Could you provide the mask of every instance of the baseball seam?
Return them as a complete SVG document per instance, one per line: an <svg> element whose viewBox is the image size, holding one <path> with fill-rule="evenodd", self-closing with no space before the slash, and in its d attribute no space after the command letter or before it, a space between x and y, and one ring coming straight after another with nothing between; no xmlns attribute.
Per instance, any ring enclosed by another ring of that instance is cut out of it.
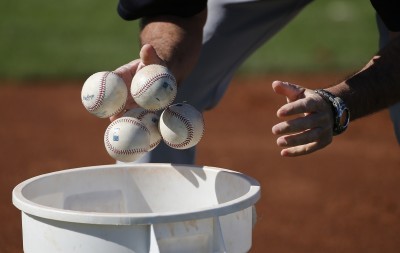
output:
<svg viewBox="0 0 400 253"><path fill-rule="evenodd" d="M160 144L161 140L161 139L156 142L151 144L150 146L150 150L151 150Z"/></svg>
<svg viewBox="0 0 400 253"><path fill-rule="evenodd" d="M142 86L138 91L132 94L132 97L137 97L141 95L150 88L153 83L158 80L164 77L166 77L171 80L175 83L176 82L174 77L171 74L167 73L160 73L148 79ZM175 99L175 96L174 96L172 100Z"/></svg>
<svg viewBox="0 0 400 253"><path fill-rule="evenodd" d="M112 112L106 116L104 117L107 118L117 114L123 110L125 108L126 102L124 102L123 105L122 105L114 112Z"/></svg>
<svg viewBox="0 0 400 253"><path fill-rule="evenodd" d="M107 129L105 134L106 136L106 145L109 149L111 151L119 155L127 155L145 153L149 150L147 150L143 148L139 148L123 150L114 148L114 147L109 140L109 132L115 124L122 122L132 123L133 124L139 127L143 130L144 130L149 134L150 134L148 129L147 128L143 126L143 124L135 120L128 118L121 118L112 122L108 128Z"/></svg>
<svg viewBox="0 0 400 253"><path fill-rule="evenodd" d="M148 114L149 114L149 111L145 110L143 110L143 111L139 113L137 117L139 120L143 120L144 117Z"/></svg>
<svg viewBox="0 0 400 253"><path fill-rule="evenodd" d="M93 106L88 107L89 112L90 111L94 111L98 109L103 103L104 98L106 90L106 79L109 73L110 72L107 72L103 74L101 80L101 84L99 87L99 93L97 97Z"/></svg>
<svg viewBox="0 0 400 253"><path fill-rule="evenodd" d="M110 117L119 113L124 109L126 105L126 100L115 112L111 112L110 114L106 116L107 117L105 118ZM112 71L110 72L109 73L109 74L113 74L120 78L123 78L116 73Z"/></svg>
<svg viewBox="0 0 400 253"><path fill-rule="evenodd" d="M177 148L182 148L186 146L192 141L194 133L194 129L192 125L188 119L182 115L174 111L173 111L169 108L167 108L166 111L167 113L171 114L171 116L175 117L182 121L182 122L185 126L188 132L188 136L187 137L183 142L175 144L170 142L166 140L164 140L170 147Z"/></svg>

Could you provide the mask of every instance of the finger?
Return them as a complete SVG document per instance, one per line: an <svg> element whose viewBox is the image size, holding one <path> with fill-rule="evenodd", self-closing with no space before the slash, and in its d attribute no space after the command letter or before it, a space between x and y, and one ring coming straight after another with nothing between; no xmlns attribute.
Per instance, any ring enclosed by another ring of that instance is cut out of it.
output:
<svg viewBox="0 0 400 253"><path fill-rule="evenodd" d="M277 145L280 147L292 147L304 145L309 143L318 142L322 145L327 145L331 143L332 141L332 135L330 130L328 129L318 128L314 128L301 132L299 132L295 134L282 136L277 139Z"/></svg>
<svg viewBox="0 0 400 253"><path fill-rule="evenodd" d="M115 73L120 75L124 75L128 74L132 76L136 73L136 70L140 62L140 59L136 59L132 61L119 67L113 71Z"/></svg>
<svg viewBox="0 0 400 253"><path fill-rule="evenodd" d="M304 96L303 94L305 90L306 89L302 87L297 85L286 82L278 81L273 81L272 86L273 90L278 94L286 96L288 102L294 101L300 98L303 98Z"/></svg>
<svg viewBox="0 0 400 253"><path fill-rule="evenodd" d="M124 81L127 86L130 87L130 86L132 79L136 72L140 62L140 59L136 59L136 60L130 62L126 64L119 67L115 70L113 72L120 76Z"/></svg>
<svg viewBox="0 0 400 253"><path fill-rule="evenodd" d="M276 115L280 118L286 117L302 113L307 113L306 106L303 100L297 100L297 101L286 103L288 104L285 104L278 109Z"/></svg>
<svg viewBox="0 0 400 253"><path fill-rule="evenodd" d="M311 142L313 143L308 143L303 145L292 147L281 150L281 156L288 157L295 157L309 154L321 149L328 145L330 143L316 142Z"/></svg>
<svg viewBox="0 0 400 253"><path fill-rule="evenodd" d="M305 116L286 121L278 123L272 127L272 134L287 134L304 131L308 129L316 128L320 128L324 130L332 130L332 125L327 115L322 113L312 113Z"/></svg>
<svg viewBox="0 0 400 253"><path fill-rule="evenodd" d="M153 46L149 44L144 44L146 45L143 45L140 51L141 64L139 67L139 69L144 66L152 64L157 64L161 65L166 66L165 62L159 56Z"/></svg>
<svg viewBox="0 0 400 253"><path fill-rule="evenodd" d="M290 102L284 105L280 108L279 108L277 112L277 116L281 118L298 114L306 114L315 112L320 111L324 111L329 110L329 109L326 104L321 97L315 94L311 93L309 94L307 91L307 97L296 100L297 101Z"/></svg>
<svg viewBox="0 0 400 253"><path fill-rule="evenodd" d="M117 119L123 116L123 115L127 110L126 109L117 114L112 116L109 118L111 122L112 122Z"/></svg>
<svg viewBox="0 0 400 253"><path fill-rule="evenodd" d="M132 109L138 107L137 103L134 100L132 96L128 96L128 98L127 102L125 106L125 109L130 110L128 109Z"/></svg>

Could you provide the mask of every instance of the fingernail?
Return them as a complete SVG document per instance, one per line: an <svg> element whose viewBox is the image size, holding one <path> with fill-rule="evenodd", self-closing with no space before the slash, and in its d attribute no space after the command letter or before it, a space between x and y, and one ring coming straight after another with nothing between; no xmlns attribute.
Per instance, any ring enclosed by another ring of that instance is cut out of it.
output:
<svg viewBox="0 0 400 253"><path fill-rule="evenodd" d="M287 141L283 138L278 138L277 141L278 146L286 146L287 145Z"/></svg>
<svg viewBox="0 0 400 253"><path fill-rule="evenodd" d="M274 134L278 134L279 132L278 131L278 127L277 126L273 126L272 129L272 133Z"/></svg>

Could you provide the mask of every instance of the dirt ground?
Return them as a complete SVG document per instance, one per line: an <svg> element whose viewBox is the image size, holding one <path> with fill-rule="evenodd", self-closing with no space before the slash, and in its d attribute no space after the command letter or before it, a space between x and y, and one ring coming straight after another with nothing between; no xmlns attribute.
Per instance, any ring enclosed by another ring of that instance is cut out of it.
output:
<svg viewBox="0 0 400 253"><path fill-rule="evenodd" d="M322 84L336 81L337 75L291 76L276 75L269 78L236 78L218 107L205 113L206 129L204 137L198 146L197 164L226 168L242 172L258 180L262 188L262 196L257 205L258 221L254 229L252 252L291 253L335 252L348 253L362 253L375 252L396 253L400 251L400 149L394 137L388 112L384 111L354 122L343 135L336 137L330 146L314 154L298 158L282 158L275 143L276 137L272 135L271 128L278 120L274 114L285 100L273 93L270 85L273 79L291 81L312 88ZM103 134L109 120L96 118L85 111L80 100L81 81L65 81L55 85L54 81L37 81L29 85L10 86L8 82L2 81L0 87L0 120L1 194L0 217L2 217L0 237L0 253L22 253L22 236L20 211L11 203L11 192L16 185L24 180L44 173L79 167L114 163L103 147Z"/></svg>

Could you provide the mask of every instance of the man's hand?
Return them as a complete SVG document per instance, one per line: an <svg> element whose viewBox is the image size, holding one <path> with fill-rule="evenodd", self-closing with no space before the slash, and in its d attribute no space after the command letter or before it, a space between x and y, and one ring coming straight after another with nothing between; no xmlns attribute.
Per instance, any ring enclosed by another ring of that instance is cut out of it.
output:
<svg viewBox="0 0 400 253"><path fill-rule="evenodd" d="M277 114L278 118L290 118L273 126L272 130L273 134L280 135L277 139L277 146L282 147L281 154L283 156L291 157L309 154L325 147L332 142L333 130L333 112L331 106L321 97L313 91L294 84L280 81L274 81L271 86L275 92L280 95L286 96L287 103L278 109Z"/></svg>

